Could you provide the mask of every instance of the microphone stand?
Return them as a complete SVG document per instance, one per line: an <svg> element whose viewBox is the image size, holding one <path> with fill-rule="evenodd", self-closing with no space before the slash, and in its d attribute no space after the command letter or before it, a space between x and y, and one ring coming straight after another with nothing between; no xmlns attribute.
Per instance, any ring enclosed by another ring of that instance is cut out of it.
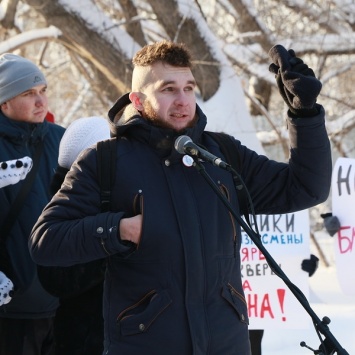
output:
<svg viewBox="0 0 355 355"><path fill-rule="evenodd" d="M299 343L301 347L305 347L313 351L314 354L325 355L332 355L336 353L339 355L350 355L339 343L330 331L328 325L330 321L329 317L324 317L321 321L313 310L305 296L299 288L292 283L264 246L261 241L260 235L256 233L253 229L249 227L239 214L234 211L233 207L227 199L221 192L215 183L205 170L204 166L201 164L196 156L192 156L194 161L193 165L204 178L239 224L263 254L271 269L275 274L281 278L303 307L310 316L312 320L321 343L318 350L315 350L309 347L303 342ZM229 171L231 174L238 175L230 165L226 164L225 170ZM324 339L321 338L320 333L324 335Z"/></svg>

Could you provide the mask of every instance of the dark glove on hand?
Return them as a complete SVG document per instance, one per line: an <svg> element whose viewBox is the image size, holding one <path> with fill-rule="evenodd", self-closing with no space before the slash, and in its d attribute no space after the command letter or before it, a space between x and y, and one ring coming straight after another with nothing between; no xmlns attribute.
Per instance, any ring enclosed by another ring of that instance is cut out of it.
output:
<svg viewBox="0 0 355 355"><path fill-rule="evenodd" d="M340 223L339 219L335 216L332 215L332 213L324 213L326 214L321 214L321 216L324 220L324 224L325 228L330 236L334 236L339 230L341 226Z"/></svg>
<svg viewBox="0 0 355 355"><path fill-rule="evenodd" d="M319 260L315 255L311 254L310 257L310 259L304 259L302 262L301 266L302 270L303 270L309 273L309 277L310 277L314 274L318 267L318 262Z"/></svg>
<svg viewBox="0 0 355 355"><path fill-rule="evenodd" d="M269 71L275 74L276 80L280 93L292 114L296 117L309 117L317 115L319 111L316 104L316 100L321 90L322 86L321 82L316 78L313 70L306 65L300 58L296 57L295 52L291 49L287 51L282 45L276 45L270 49L269 56L273 62L269 67Z"/></svg>

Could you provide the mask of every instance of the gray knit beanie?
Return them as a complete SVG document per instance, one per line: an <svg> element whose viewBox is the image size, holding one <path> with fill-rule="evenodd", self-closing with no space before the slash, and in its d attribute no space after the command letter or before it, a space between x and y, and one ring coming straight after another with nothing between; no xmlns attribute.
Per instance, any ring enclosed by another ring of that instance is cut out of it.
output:
<svg viewBox="0 0 355 355"><path fill-rule="evenodd" d="M5 53L0 56L0 104L1 104L28 90L37 85L46 85L47 83L43 73L40 70L33 62L15 54Z"/></svg>

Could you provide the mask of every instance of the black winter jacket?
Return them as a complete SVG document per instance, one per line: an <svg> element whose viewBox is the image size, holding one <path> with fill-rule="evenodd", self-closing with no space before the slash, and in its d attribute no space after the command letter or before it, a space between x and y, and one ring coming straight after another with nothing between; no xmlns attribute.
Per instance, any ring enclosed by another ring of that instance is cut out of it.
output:
<svg viewBox="0 0 355 355"><path fill-rule="evenodd" d="M118 119L117 123L112 125L112 132L125 138L119 140L117 155L117 172L113 190L113 212L101 213L95 149L91 148L73 165L61 189L47 206L33 230L30 246L34 261L46 265L68 265L109 256L105 283L104 306L105 330L105 354L194 355L246 355L250 353L248 337L248 313L241 282L240 259L240 229L216 195L194 167L187 167L182 162L182 156L173 147L178 133L151 125L135 112L131 113L128 97L124 95L109 113L111 121ZM314 206L327 198L330 186L331 174L330 146L324 123L324 110L318 116L305 119L288 119L291 142L291 156L289 164L275 162L248 149L236 141L242 161L241 174L250 192L257 213L270 214L290 212ZM120 218L143 213L143 227L141 241L136 249L120 241L118 229ZM228 172L205 162L205 169L238 211L238 203L232 178ZM224 158L215 142L203 134L206 123L205 115L197 108L199 118L196 126L183 133L191 137L194 142L203 144L212 154Z"/></svg>
<svg viewBox="0 0 355 355"><path fill-rule="evenodd" d="M38 280L36 266L29 253L28 246L28 240L31 230L45 206L50 199L49 185L57 163L59 143L64 132L64 128L46 121L39 124L15 121L8 118L0 112L0 162L19 159L27 156L33 158L35 147L40 140L44 141L39 168L31 189L24 202L17 219L7 239L6 244L0 243L0 268L14 284L16 291L10 303L0 307L0 317L19 318L42 318L53 316L59 301L45 292ZM26 179L15 184L6 186L0 189L0 225L2 226L10 207ZM6 169L0 169L0 173L7 173Z"/></svg>

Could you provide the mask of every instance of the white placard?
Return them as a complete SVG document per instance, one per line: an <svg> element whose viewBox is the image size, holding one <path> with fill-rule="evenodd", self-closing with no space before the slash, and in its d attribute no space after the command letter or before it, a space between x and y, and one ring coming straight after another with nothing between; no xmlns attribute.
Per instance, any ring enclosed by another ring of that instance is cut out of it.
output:
<svg viewBox="0 0 355 355"><path fill-rule="evenodd" d="M242 274L243 288L247 299L250 322L250 329L273 329L277 328L308 329L310 317L298 300L283 281L277 276L273 272L266 261L264 256L255 245L246 233L242 231L241 259L242 263ZM296 213L277 215L263 215L257 216L258 226L262 242L268 252L281 268L291 282L297 286L308 299L309 292L308 273L301 269L302 260L310 257L309 234L309 220L308 209Z"/></svg>
<svg viewBox="0 0 355 355"><path fill-rule="evenodd" d="M339 232L334 235L335 262L338 279L340 286L345 295L355 295L355 252L354 248L355 230L355 159L343 158L338 158L334 167L332 178L332 211L333 215L338 217L341 225Z"/></svg>

